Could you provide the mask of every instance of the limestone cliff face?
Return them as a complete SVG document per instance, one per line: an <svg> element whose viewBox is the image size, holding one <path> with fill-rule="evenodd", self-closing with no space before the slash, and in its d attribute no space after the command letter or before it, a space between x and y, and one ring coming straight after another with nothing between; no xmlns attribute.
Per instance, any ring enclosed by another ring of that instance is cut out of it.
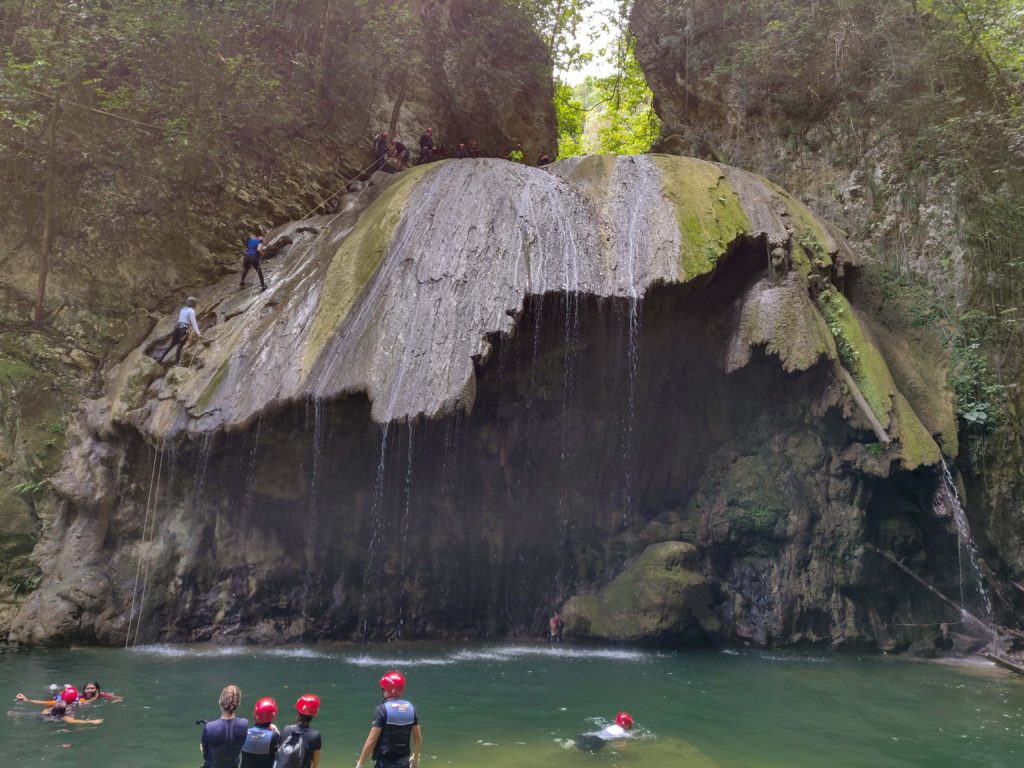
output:
<svg viewBox="0 0 1024 768"><path fill-rule="evenodd" d="M229 279L200 295L203 341L169 369L150 358L168 339L168 321L106 377L104 396L82 406L56 486L65 503L35 555L46 576L12 623L11 639L21 642L242 639L274 641L314 638L509 634L542 626L546 610L574 595L571 632L624 638L741 637L764 643L808 642L894 646L911 640L912 631L886 626L892 612L929 618L936 607L887 578L866 543L923 560L938 585L955 580L955 536L930 510L941 456L933 434L898 389L869 326L827 279L838 264L850 275L857 265L836 234L792 197L755 175L700 160L654 156L573 160L542 171L497 160L449 161L401 175L365 212L283 226L270 241L270 290L239 294ZM636 625L613 632L623 590L644 583Z"/></svg>
<svg viewBox="0 0 1024 768"><path fill-rule="evenodd" d="M399 3L393 28L373 30L356 23L367 8L344 2L291 4L260 24L258 52L243 39L217 41L222 81L235 82L230 68L237 59L259 56L265 66L263 89L274 89L278 106L289 114L268 125L206 124L202 141L183 142L159 129L182 115L128 112L128 116L157 126L146 128L83 111L67 113L58 130L59 192L56 203L45 328L30 329L40 233L42 174L38 166L29 169L38 183L21 188L17 172L0 191L0 205L7 213L0 228L0 464L0 633L6 633L17 607L42 576L28 556L44 529L53 524L57 496L49 491L48 477L59 467L69 421L79 402L101 384L101 372L119 364L192 290L238 272L243 239L302 216L373 162L369 139L389 122L397 103L398 135L413 147L422 128L433 124L442 144L474 137L487 153L504 155L514 140L538 150L555 146L549 58L526 18L505 2L432 1ZM132 71L146 82L162 82L146 69L167 63L143 50L132 56ZM387 51L374 41L402 35L408 49ZM111 91L135 81L89 84L82 102L105 86ZM108 52L83 47L76 54L101 63ZM370 200L387 182L380 175L358 204ZM352 196L334 196L324 212L352 203ZM210 143L224 150L201 162ZM155 104L178 103L156 93ZM323 65L311 79L312 61ZM103 18L88 21L102 31Z"/></svg>

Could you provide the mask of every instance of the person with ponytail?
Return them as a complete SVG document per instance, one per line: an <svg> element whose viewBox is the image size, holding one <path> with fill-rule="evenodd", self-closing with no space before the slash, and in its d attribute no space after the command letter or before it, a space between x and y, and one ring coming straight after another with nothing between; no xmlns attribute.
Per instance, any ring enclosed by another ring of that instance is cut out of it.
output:
<svg viewBox="0 0 1024 768"><path fill-rule="evenodd" d="M221 713L219 719L206 723L203 728L200 747L204 759L203 768L238 768L241 750L246 738L249 725L245 718L236 717L235 713L241 703L241 691L236 685L229 685L222 690L219 699Z"/></svg>

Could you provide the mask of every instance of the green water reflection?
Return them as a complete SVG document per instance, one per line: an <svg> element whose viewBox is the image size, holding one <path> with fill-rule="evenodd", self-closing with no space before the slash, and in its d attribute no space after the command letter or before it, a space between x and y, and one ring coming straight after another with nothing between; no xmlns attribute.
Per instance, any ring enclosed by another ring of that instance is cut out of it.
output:
<svg viewBox="0 0 1024 768"><path fill-rule="evenodd" d="M62 765L131 768L154 766L193 768L199 764L197 718L214 717L220 687L230 681L241 685L246 716L259 696L275 696L287 723L296 697L309 690L323 697L322 714L315 722L325 736L321 766L353 766L377 701L376 681L387 668L398 667L409 675L408 697L418 705L425 738L425 766L515 766L703 768L966 766L1018 767L1024 763L1024 684L1014 677L976 665L956 667L891 660L752 651L679 654L628 650L537 646L463 646L417 644L401 646L325 646L273 650L161 647L132 650L0 651L0 693L9 702L0 729L5 765L37 765L58 759ZM82 710L82 716L105 718L102 726L62 726L37 717L38 708L13 703L18 690L40 699L51 682L81 684L92 677L126 697L124 704L101 703ZM589 756L567 745L567 740L604 722L622 708L631 711L645 738Z"/></svg>

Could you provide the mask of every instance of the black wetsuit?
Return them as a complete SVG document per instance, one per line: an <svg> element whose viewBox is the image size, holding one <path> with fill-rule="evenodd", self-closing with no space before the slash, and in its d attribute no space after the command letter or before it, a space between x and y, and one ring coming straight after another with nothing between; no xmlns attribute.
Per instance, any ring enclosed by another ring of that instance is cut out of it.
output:
<svg viewBox="0 0 1024 768"><path fill-rule="evenodd" d="M284 744L293 732L300 731L304 744L304 757L303 768L309 768L312 762L314 752L322 749L322 738L320 732L305 725L297 724L293 724L285 727L281 733L280 743Z"/></svg>
<svg viewBox="0 0 1024 768"><path fill-rule="evenodd" d="M943 652L948 652L954 649L954 638L950 635L944 635L940 634L935 638L934 643L936 650Z"/></svg>
<svg viewBox="0 0 1024 768"><path fill-rule="evenodd" d="M420 138L419 142L420 148L419 163L425 163L433 161L433 154L435 146L433 136L429 134L423 134Z"/></svg>
<svg viewBox="0 0 1024 768"><path fill-rule="evenodd" d="M457 150L456 154L459 159L464 159L469 157L469 152L464 146L460 146Z"/></svg>
<svg viewBox="0 0 1024 768"><path fill-rule="evenodd" d="M418 725L418 718L413 703L400 699L387 699L375 709L372 727L381 727L381 732L372 755L376 768L406 768L409 764L411 753L411 733L414 726Z"/></svg>
<svg viewBox="0 0 1024 768"><path fill-rule="evenodd" d="M222 718L207 723L203 728L201 740L202 751L204 759L203 768L237 768L242 746L246 739L248 727L248 721L244 718L236 718L228 720Z"/></svg>
<svg viewBox="0 0 1024 768"><path fill-rule="evenodd" d="M393 145L393 150L394 154L401 162L406 163L410 160L410 151L404 144L397 140Z"/></svg>

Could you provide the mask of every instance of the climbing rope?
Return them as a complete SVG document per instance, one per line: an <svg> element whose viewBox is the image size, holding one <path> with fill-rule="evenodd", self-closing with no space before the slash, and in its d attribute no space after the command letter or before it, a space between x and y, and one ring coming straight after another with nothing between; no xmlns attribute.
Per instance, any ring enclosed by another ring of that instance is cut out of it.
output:
<svg viewBox="0 0 1024 768"><path fill-rule="evenodd" d="M151 514L155 509L156 496L159 492L159 485L163 459L164 445L162 438L154 457L147 497L142 535L140 539L140 549L132 593L132 598L128 625L126 633L125 650L131 643L131 632L136 603L140 574L142 570L142 554L141 549L146 543L147 530L149 526ZM141 613L143 602L140 602L140 615L136 623L136 643L141 621ZM148 562L147 564L143 589L142 601L144 601L146 579L148 579ZM155 530L155 518L153 527Z"/></svg>
<svg viewBox="0 0 1024 768"><path fill-rule="evenodd" d="M165 454L163 437L161 439L158 454L156 485L153 497L153 506L152 522L150 529L149 543L151 544L155 533L156 521L156 511L159 497L162 472L163 458ZM137 646L148 583L148 579L150 568L150 558L147 558L143 579L142 595L139 602L139 616L136 622L135 636L133 642L133 647ZM143 543L145 546L145 527L143 533Z"/></svg>
<svg viewBox="0 0 1024 768"><path fill-rule="evenodd" d="M316 206L301 217L297 221L303 221L311 216L318 210L347 189L349 185L379 163L379 159L375 159L372 163L356 173L352 178L348 180L336 191L331 195L323 200ZM380 169L378 168L372 174L370 180L366 181L368 186L372 179Z"/></svg>

